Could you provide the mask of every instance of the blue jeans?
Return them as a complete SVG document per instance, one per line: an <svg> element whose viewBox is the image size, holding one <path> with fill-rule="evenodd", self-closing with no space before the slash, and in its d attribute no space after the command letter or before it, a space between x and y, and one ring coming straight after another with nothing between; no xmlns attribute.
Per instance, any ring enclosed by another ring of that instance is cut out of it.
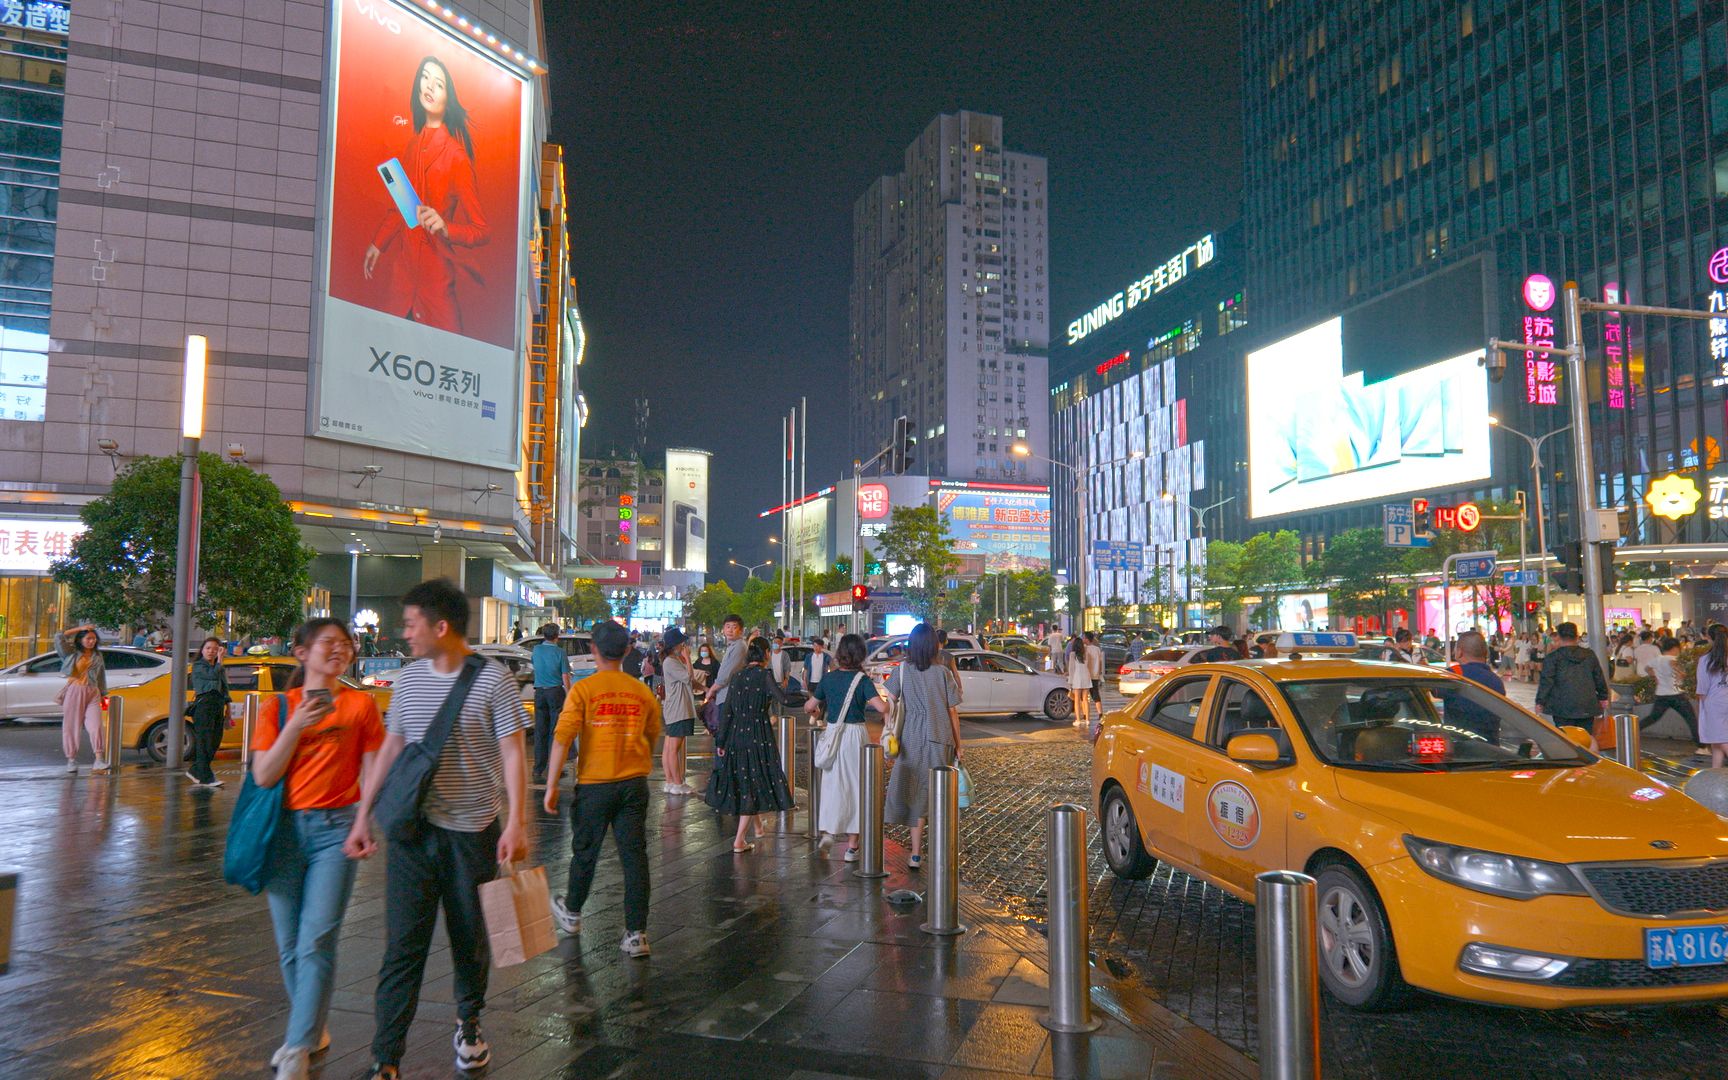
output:
<svg viewBox="0 0 1728 1080"><path fill-rule="evenodd" d="M333 979L339 933L355 879L357 864L342 853L342 846L356 818L356 806L339 808L285 811L272 843L270 876L265 890L274 926L282 975L291 1007L284 1046L315 1048L325 1023L333 991Z"/></svg>

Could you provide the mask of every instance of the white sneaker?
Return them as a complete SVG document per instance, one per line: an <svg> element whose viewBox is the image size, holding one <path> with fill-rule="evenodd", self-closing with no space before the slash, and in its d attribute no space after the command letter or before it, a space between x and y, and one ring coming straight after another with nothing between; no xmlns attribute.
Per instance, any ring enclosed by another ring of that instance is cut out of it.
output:
<svg viewBox="0 0 1728 1080"><path fill-rule="evenodd" d="M650 953L650 948L645 932L639 931L626 932L621 941L620 948L627 955L633 958L647 957Z"/></svg>
<svg viewBox="0 0 1728 1080"><path fill-rule="evenodd" d="M286 1051L276 1069L276 1080L308 1080L310 1075L309 1052L305 1047L295 1047Z"/></svg>
<svg viewBox="0 0 1728 1080"><path fill-rule="evenodd" d="M109 771L109 765L106 758L97 758L93 764L92 772L104 773Z"/></svg>
<svg viewBox="0 0 1728 1080"><path fill-rule="evenodd" d="M859 848L848 847L844 854L843 861L847 863L854 863L859 861L860 853Z"/></svg>
<svg viewBox="0 0 1728 1080"><path fill-rule="evenodd" d="M66 767L65 771L69 774L76 774L79 767L77 761L69 758L66 762Z"/></svg>
<svg viewBox="0 0 1728 1080"><path fill-rule="evenodd" d="M817 843L816 848L817 852L825 855L831 848L835 842L835 837L831 833L823 832Z"/></svg>
<svg viewBox="0 0 1728 1080"><path fill-rule="evenodd" d="M581 917L580 912L573 912L568 909L562 897L553 896L551 903L553 917L560 931L567 935L575 935L579 933L581 924Z"/></svg>
<svg viewBox="0 0 1728 1080"><path fill-rule="evenodd" d="M683 785L667 782L663 784L662 790L664 794L683 794Z"/></svg>
<svg viewBox="0 0 1728 1080"><path fill-rule="evenodd" d="M187 771L182 774L195 786L204 786L204 782L200 780L190 771Z"/></svg>
<svg viewBox="0 0 1728 1080"><path fill-rule="evenodd" d="M205 785L213 788L221 788L225 786L225 782L219 778L213 777L214 778Z"/></svg>
<svg viewBox="0 0 1728 1080"><path fill-rule="evenodd" d="M327 1027L321 1033L317 1045L308 1052L314 1055L324 1053L331 1044L330 1032ZM285 1044L275 1051L270 1060L271 1067L279 1066L291 1049Z"/></svg>
<svg viewBox="0 0 1728 1080"><path fill-rule="evenodd" d="M490 1049L484 1038L477 1020L458 1021L453 1041L456 1068L467 1071L483 1068L490 1061Z"/></svg>
<svg viewBox="0 0 1728 1080"><path fill-rule="evenodd" d="M687 783L685 783L681 785L680 784L681 792L686 795L694 795L699 793L699 789Z"/></svg>

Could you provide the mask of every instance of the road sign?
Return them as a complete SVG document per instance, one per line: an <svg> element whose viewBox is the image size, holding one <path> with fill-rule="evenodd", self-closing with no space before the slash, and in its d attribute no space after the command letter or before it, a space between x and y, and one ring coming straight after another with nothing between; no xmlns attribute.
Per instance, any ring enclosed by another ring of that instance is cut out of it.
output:
<svg viewBox="0 0 1728 1080"><path fill-rule="evenodd" d="M1454 557L1452 575L1456 580L1466 581L1490 579L1494 576L1497 560L1496 555L1486 554Z"/></svg>
<svg viewBox="0 0 1728 1080"><path fill-rule="evenodd" d="M1503 583L1507 586L1512 587L1519 586L1532 587L1540 585L1540 571L1527 570L1525 571L1503 571Z"/></svg>
<svg viewBox="0 0 1728 1080"><path fill-rule="evenodd" d="M1430 545L1430 537L1415 534L1412 507L1407 503L1383 505L1383 516L1385 531L1385 545L1404 548L1425 547Z"/></svg>
<svg viewBox="0 0 1728 1080"><path fill-rule="evenodd" d="M1092 554L1095 567L1100 570L1137 571L1143 569L1143 545L1137 542L1095 540L1092 544Z"/></svg>

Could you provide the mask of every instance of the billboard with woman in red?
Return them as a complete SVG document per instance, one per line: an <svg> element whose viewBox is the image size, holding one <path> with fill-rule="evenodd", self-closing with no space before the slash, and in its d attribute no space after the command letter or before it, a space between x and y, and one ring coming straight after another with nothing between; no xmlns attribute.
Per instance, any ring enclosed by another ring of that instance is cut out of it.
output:
<svg viewBox="0 0 1728 1080"><path fill-rule="evenodd" d="M530 95L525 76L464 29L394 0L338 0L333 20L333 79L323 256L327 290L323 298L316 434L504 468L517 464L518 358L523 330Z"/></svg>

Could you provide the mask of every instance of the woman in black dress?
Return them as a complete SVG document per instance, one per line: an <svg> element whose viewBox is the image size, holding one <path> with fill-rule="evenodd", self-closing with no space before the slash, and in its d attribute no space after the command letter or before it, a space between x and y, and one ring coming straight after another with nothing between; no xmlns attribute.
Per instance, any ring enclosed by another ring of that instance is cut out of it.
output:
<svg viewBox="0 0 1728 1080"><path fill-rule="evenodd" d="M716 755L705 794L705 802L719 813L739 816L733 851L739 854L754 848L746 840L747 832L758 814L790 811L794 803L776 748L770 702L784 704L783 693L766 668L770 647L766 640L756 636L747 647L745 666L733 677L720 710L719 729L715 737ZM757 836L763 835L758 822Z"/></svg>

